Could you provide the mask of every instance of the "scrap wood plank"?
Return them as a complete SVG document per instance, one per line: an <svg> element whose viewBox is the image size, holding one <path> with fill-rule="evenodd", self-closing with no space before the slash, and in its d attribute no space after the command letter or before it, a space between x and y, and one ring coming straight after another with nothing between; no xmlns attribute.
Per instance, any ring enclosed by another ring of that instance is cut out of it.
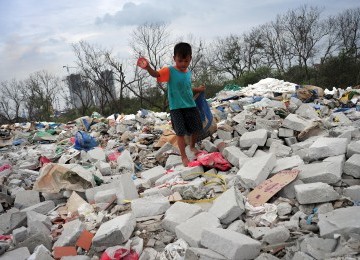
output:
<svg viewBox="0 0 360 260"><path fill-rule="evenodd" d="M270 178L266 180L256 187L249 193L247 197L249 202L252 206L259 206L265 203L279 191L284 187L290 183L296 178L300 171L294 169L292 170L285 170L281 171Z"/></svg>

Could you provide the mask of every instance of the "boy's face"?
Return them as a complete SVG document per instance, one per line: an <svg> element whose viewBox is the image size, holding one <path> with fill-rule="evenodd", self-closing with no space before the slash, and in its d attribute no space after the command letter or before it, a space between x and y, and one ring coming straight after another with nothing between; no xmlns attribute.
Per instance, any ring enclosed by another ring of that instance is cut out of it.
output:
<svg viewBox="0 0 360 260"><path fill-rule="evenodd" d="M191 61L191 58L193 58L189 55L184 57L179 55L176 55L173 57L175 62L176 68L183 72L187 72L186 71Z"/></svg>

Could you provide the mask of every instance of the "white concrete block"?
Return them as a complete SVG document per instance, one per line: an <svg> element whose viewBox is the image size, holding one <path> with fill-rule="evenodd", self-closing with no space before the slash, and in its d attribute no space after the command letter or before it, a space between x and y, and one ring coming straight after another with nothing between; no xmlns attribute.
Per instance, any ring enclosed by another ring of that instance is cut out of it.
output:
<svg viewBox="0 0 360 260"><path fill-rule="evenodd" d="M226 257L226 259L237 260L253 259L257 257L260 253L261 243L245 235L233 231L216 228L206 228L202 234L201 240L201 244L206 247Z"/></svg>

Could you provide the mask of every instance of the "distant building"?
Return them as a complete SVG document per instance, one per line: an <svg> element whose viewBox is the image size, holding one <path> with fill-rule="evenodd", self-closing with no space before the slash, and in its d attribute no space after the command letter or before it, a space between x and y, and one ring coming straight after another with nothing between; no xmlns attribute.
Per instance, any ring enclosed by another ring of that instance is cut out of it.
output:
<svg viewBox="0 0 360 260"><path fill-rule="evenodd" d="M111 98L110 94L103 90L104 88L109 89L112 96L116 96L115 83L113 71L109 70L106 70L100 73L101 77L97 82L98 86L102 86L100 88L96 88L95 95L95 105L99 106L102 103L107 103L108 102L103 102L106 100L110 102ZM101 102L100 97L104 101L102 102Z"/></svg>
<svg viewBox="0 0 360 260"><path fill-rule="evenodd" d="M93 94L89 84L87 81L83 80L80 74L72 74L68 76L67 75L67 79L69 88L71 103L74 109L75 108L79 108L81 107L83 102L87 103L86 104L90 103L94 104Z"/></svg>

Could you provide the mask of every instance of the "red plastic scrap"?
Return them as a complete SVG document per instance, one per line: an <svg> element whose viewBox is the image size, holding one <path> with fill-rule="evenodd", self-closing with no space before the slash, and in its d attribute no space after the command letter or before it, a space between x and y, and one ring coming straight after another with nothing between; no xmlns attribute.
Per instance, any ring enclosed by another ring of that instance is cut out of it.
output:
<svg viewBox="0 0 360 260"><path fill-rule="evenodd" d="M0 235L0 241L12 240L12 235Z"/></svg>
<svg viewBox="0 0 360 260"><path fill-rule="evenodd" d="M196 155L196 161L191 162L187 165L191 167L197 166L201 166L200 165L218 169L222 171L226 171L230 169L231 168L231 164L222 156L220 152L218 152L208 153L204 151Z"/></svg>

